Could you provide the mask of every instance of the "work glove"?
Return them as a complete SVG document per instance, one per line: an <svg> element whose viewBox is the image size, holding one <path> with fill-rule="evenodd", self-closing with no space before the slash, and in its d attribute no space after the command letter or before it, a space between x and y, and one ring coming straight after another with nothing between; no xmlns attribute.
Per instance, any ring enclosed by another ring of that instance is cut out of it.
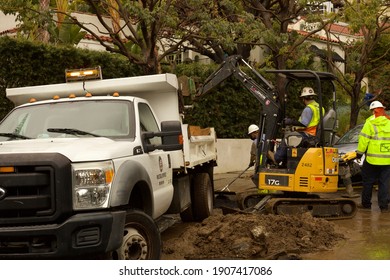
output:
<svg viewBox="0 0 390 280"><path fill-rule="evenodd" d="M361 161L361 159L363 155L364 154L360 152L356 152L356 159L359 164Z"/></svg>
<svg viewBox="0 0 390 280"><path fill-rule="evenodd" d="M354 151L350 151L352 152L348 152L344 154L341 158L344 162L348 162L349 161L357 158L357 153Z"/></svg>
<svg viewBox="0 0 390 280"><path fill-rule="evenodd" d="M250 162L248 167L251 167L255 165L255 164L254 160L253 162Z"/></svg>

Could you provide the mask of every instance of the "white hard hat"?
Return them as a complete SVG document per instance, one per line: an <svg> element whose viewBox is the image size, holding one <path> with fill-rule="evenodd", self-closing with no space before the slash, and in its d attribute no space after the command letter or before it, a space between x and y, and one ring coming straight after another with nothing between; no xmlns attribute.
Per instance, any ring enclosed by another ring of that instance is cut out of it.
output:
<svg viewBox="0 0 390 280"><path fill-rule="evenodd" d="M259 130L259 127L257 125L253 124L251 124L248 128L248 135Z"/></svg>
<svg viewBox="0 0 390 280"><path fill-rule="evenodd" d="M373 101L370 105L369 109L371 110L377 108L385 108L381 102L377 101Z"/></svg>
<svg viewBox="0 0 390 280"><path fill-rule="evenodd" d="M304 87L302 90L300 97L312 96L316 96L316 94L313 89L314 88L308 87Z"/></svg>

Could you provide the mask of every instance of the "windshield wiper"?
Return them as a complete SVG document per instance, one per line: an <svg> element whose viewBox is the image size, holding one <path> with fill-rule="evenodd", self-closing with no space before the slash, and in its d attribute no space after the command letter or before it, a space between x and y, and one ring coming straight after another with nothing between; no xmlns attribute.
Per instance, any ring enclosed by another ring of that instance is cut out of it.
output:
<svg viewBox="0 0 390 280"><path fill-rule="evenodd" d="M48 128L47 130L48 132L61 133L69 134L74 135L88 135L96 137L102 137L99 135L88 132L76 129L70 128Z"/></svg>
<svg viewBox="0 0 390 280"><path fill-rule="evenodd" d="M0 133L0 136L9 137L11 139L17 139L15 138L22 139L32 139L32 138L22 135L21 135L17 133Z"/></svg>

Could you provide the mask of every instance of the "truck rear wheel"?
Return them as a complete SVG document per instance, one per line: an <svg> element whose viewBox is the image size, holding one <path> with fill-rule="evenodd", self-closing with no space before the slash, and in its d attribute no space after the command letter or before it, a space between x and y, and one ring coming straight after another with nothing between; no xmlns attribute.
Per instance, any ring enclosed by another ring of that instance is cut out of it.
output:
<svg viewBox="0 0 390 280"><path fill-rule="evenodd" d="M196 173L193 179L193 187L191 199L192 199L192 211L195 221L201 221L211 215L213 210L214 204L214 196L213 189L210 177L208 173Z"/></svg>
<svg viewBox="0 0 390 280"><path fill-rule="evenodd" d="M210 216L213 210L214 204L214 193L213 188L210 177L209 173L194 173L191 184L191 206L184 211L179 214L183 222L201 221Z"/></svg>
<svg viewBox="0 0 390 280"><path fill-rule="evenodd" d="M152 218L143 212L142 211L132 210L127 213L126 222L123 235L122 246L112 253L112 258L120 260L153 260L160 259L162 245L160 233L158 227Z"/></svg>

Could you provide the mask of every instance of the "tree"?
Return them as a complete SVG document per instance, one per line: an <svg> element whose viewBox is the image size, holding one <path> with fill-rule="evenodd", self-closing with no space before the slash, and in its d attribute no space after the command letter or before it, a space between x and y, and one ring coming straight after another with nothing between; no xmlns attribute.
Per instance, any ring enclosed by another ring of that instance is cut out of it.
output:
<svg viewBox="0 0 390 280"><path fill-rule="evenodd" d="M176 11L182 23L179 30L176 34L181 37L185 37L187 43L185 48L206 56L218 64L223 62L226 57L235 54L242 55L246 60L249 56L252 46L241 40L242 37L254 27L253 22L253 17L245 11L241 0L226 0L222 1L214 0L191 0L187 1L178 1L176 4Z"/></svg>
<svg viewBox="0 0 390 280"><path fill-rule="evenodd" d="M266 50L266 63L254 65L260 68L266 67L280 69L310 68L314 55L309 49L310 45L306 43L306 40L334 20L332 14L325 18L320 12L320 6L324 1L316 1L315 5L309 3L312 1L292 1L226 0L224 1L207 1L201 5L194 5L192 1L186 1L180 6L179 13L180 18L188 18L184 27L194 26L196 31L186 37L190 44L186 48L207 56L217 63L221 63L230 54L241 54L244 58L248 58L250 52L254 47L258 46ZM288 29L290 22L304 15L308 21L315 23L314 28L304 36ZM280 102L284 105L285 97L285 79L281 76L277 76L275 84L278 90ZM292 95L291 99L296 98Z"/></svg>
<svg viewBox="0 0 390 280"><path fill-rule="evenodd" d="M60 15L67 17L71 22L90 34L108 51L122 54L128 58L130 62L142 66L145 73L156 73L161 72L161 63L167 61L166 57L184 49L189 49L209 57L217 63L221 63L227 55L240 54L247 59L251 50L254 46L264 45L270 50L274 68L283 69L298 61L306 61L308 56L297 56L297 48L306 39L288 31L288 25L290 20L305 12L307 1L211 0L189 0L185 1L173 0L82 0L74 1L73 7L85 9L95 14L100 24L99 28L90 24L79 21L76 15L58 8L63 0L56 0L57 9L49 11L57 16L60 24ZM21 0L14 0L12 6L28 14L34 12L43 16L32 0L27 3ZM59 32L50 32L59 38ZM9 2L11 0L0 0L0 3Z"/></svg>
<svg viewBox="0 0 390 280"><path fill-rule="evenodd" d="M79 26L72 24L72 22L66 14L69 10L68 0L56 0L56 21L51 23L47 31L51 34L50 42L57 44L62 44L77 45L85 36L87 32L81 30Z"/></svg>
<svg viewBox="0 0 390 280"><path fill-rule="evenodd" d="M12 14L16 15L16 19L21 23L18 26L18 31L26 38L30 40L41 40L48 41L48 36L46 28L47 27L47 23L44 16L40 16L45 13L42 11L47 11L49 1L45 0L31 0L27 1L17 0L0 0L0 9L6 14Z"/></svg>
<svg viewBox="0 0 390 280"><path fill-rule="evenodd" d="M76 16L69 16L75 24L93 36L103 46L110 52L119 53L127 57L129 61L143 67L145 73L156 73L161 72L160 65L160 60L171 52L175 47L159 55L158 37L164 30L169 29L170 19L174 18L173 11L173 1L160 1L156 0L150 1L145 0L135 1L130 0L126 1L114 0L97 1L91 0L84 1L95 15L104 29L100 32L107 36L112 40L108 43L98 32L87 24L80 22ZM109 16L109 23L105 18ZM135 51L135 45L139 51ZM173 25L175 24L175 20L173 20Z"/></svg>
<svg viewBox="0 0 390 280"><path fill-rule="evenodd" d="M28 1L20 0L0 0L0 9L6 14L15 14L19 22L18 29L19 33L25 38L35 41L46 43L48 42L72 45L77 45L84 36L86 32L82 32L78 26L71 25L66 15L68 8L68 0L32 0ZM56 14L55 18L53 18L53 14Z"/></svg>
<svg viewBox="0 0 390 280"><path fill-rule="evenodd" d="M333 21L332 13L329 18L324 16L319 9L321 4L327 1L296 1L242 0L246 11L253 15L253 22L257 27L250 30L250 32L246 32L243 41L249 44L259 46L265 49L268 54L265 61L265 66L277 69L310 68L310 61L314 55L309 49L310 45L306 43L306 40ZM310 31L305 36L289 29L290 22L299 18L301 16L305 16L307 22L311 22L316 23ZM279 98L283 104L285 93L284 89L285 81L283 77L277 75L275 85L279 93Z"/></svg>
<svg viewBox="0 0 390 280"><path fill-rule="evenodd" d="M49 33L47 27L48 23L47 22L43 22L43 25L40 26L38 32L38 37L40 41L45 43L49 41ZM49 6L50 0L40 0L39 3L39 9L43 14L48 12L47 11L49 10Z"/></svg>
<svg viewBox="0 0 390 280"><path fill-rule="evenodd" d="M357 123L359 112L361 108L366 104L363 99L366 89L362 87L362 82L365 77L375 77L384 69L388 62L388 60L384 58L389 56L390 44L389 31L390 25L389 18L387 15L390 11L388 5L384 5L386 1L367 1L361 0L359 1L345 1L345 6L340 15L340 19L349 24L350 31L354 34L358 34L360 39L344 42L338 35L328 31L334 36L339 39L339 44L344 50L346 54L347 66L347 70L349 74L336 73L340 78L341 86L350 97L351 103L350 127L354 127ZM337 67L332 68L337 72ZM379 46L382 51L379 54Z"/></svg>
<svg viewBox="0 0 390 280"><path fill-rule="evenodd" d="M307 38L323 28L328 22L326 21L319 25L306 36L299 36L295 33L290 31L288 27L292 20L296 19L301 15L306 15L311 20L320 18L318 13L308 13L309 9L315 11L323 1L316 1L316 5L307 4L311 1L308 1L232 0L216 1L189 0L177 3L178 16L182 19L186 19L180 27L182 32L186 32L188 44L187 48L209 57L216 63L221 63L225 57L234 54L241 54L244 59L248 58L251 50L257 45L266 48L269 53L269 66L279 69L291 68L294 62L306 60L308 56L302 55L302 59L298 59L302 53L298 52L299 47ZM191 27L192 33L188 32Z"/></svg>

